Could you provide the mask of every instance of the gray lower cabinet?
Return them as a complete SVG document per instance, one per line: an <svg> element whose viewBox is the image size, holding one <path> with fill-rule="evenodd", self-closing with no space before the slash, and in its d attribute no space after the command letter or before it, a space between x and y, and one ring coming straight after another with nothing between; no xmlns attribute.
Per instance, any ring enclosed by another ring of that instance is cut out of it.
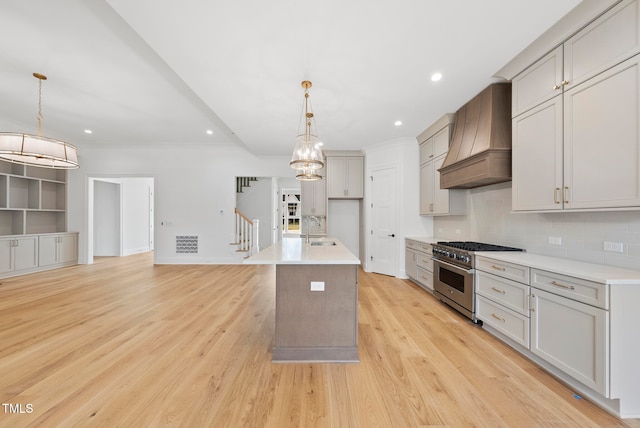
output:
<svg viewBox="0 0 640 428"><path fill-rule="evenodd" d="M32 236L22 237L6 238L0 239L0 275L7 276L19 275L24 272L37 268L38 264L38 257L37 250L38 248L37 237Z"/></svg>
<svg viewBox="0 0 640 428"><path fill-rule="evenodd" d="M432 248L430 244L410 239L405 239L405 271L408 277L421 287L430 292L433 292L433 273Z"/></svg>
<svg viewBox="0 0 640 428"><path fill-rule="evenodd" d="M517 282L492 273L485 272L478 270L476 274L476 317L524 347L529 348L530 340L530 327L529 300L530 288L528 284ZM503 267L498 262L492 265Z"/></svg>
<svg viewBox="0 0 640 428"><path fill-rule="evenodd" d="M609 342L609 333L608 288L606 284L597 283L551 272L533 269L531 279L532 314L531 333L531 351L538 356L600 394L609 397L609 372L608 368Z"/></svg>
<svg viewBox="0 0 640 428"><path fill-rule="evenodd" d="M39 258L39 266L41 267L57 265L74 264L77 262L77 234L61 234L59 235L44 235L39 237L39 246L38 250Z"/></svg>
<svg viewBox="0 0 640 428"><path fill-rule="evenodd" d="M9 237L0 238L0 277L8 277L77 264L78 254L78 233L60 233L58 234L47 234Z"/></svg>
<svg viewBox="0 0 640 428"><path fill-rule="evenodd" d="M640 323L640 312L636 309L640 298L640 272L622 270L614 268L532 255L523 255L519 257L503 256L509 260L534 260L530 266L511 263L495 258L478 255L476 259L476 315L486 329L569 384L583 395L622 418L640 418L640 367L637 356L640 350L637 327Z"/></svg>

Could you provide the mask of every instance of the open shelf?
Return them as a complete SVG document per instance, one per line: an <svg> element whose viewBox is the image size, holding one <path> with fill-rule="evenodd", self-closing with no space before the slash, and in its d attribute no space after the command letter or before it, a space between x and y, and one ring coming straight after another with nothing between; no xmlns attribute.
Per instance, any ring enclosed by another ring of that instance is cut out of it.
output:
<svg viewBox="0 0 640 428"><path fill-rule="evenodd" d="M40 181L32 179L12 176L9 176L9 208L16 209L39 209L39 197Z"/></svg>
<svg viewBox="0 0 640 428"><path fill-rule="evenodd" d="M66 232L66 170L35 167L0 161L0 236L27 234L52 233Z"/></svg>
<svg viewBox="0 0 640 428"><path fill-rule="evenodd" d="M25 233L28 234L57 233L66 231L66 213L62 211L61 212L51 211L26 211L26 222Z"/></svg>
<svg viewBox="0 0 640 428"><path fill-rule="evenodd" d="M41 181L41 209L46 210L65 210L66 192L66 187L64 183L45 181Z"/></svg>
<svg viewBox="0 0 640 428"><path fill-rule="evenodd" d="M21 210L0 210L0 236L7 235L19 235L25 233L24 228L25 216L25 212Z"/></svg>
<svg viewBox="0 0 640 428"><path fill-rule="evenodd" d="M0 175L0 208L8 208L8 177L5 175Z"/></svg>
<svg viewBox="0 0 640 428"><path fill-rule="evenodd" d="M66 182L66 171L61 169L57 169L47 168L38 167L26 166L25 172L25 176L46 180L61 182Z"/></svg>

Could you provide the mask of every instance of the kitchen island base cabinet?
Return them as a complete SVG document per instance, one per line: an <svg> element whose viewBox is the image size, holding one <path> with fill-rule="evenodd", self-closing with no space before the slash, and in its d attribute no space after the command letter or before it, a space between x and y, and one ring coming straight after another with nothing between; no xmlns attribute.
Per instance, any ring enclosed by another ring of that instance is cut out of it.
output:
<svg viewBox="0 0 640 428"><path fill-rule="evenodd" d="M358 362L357 323L357 265L290 265L276 265L276 303L275 344L273 355L273 362Z"/></svg>

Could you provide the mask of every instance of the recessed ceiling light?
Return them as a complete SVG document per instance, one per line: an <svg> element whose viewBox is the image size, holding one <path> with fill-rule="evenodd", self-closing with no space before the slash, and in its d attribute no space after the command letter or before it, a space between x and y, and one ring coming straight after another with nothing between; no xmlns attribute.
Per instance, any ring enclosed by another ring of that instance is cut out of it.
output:
<svg viewBox="0 0 640 428"><path fill-rule="evenodd" d="M213 131L212 130L208 130L205 132L209 135L212 135L213 133Z"/></svg>
<svg viewBox="0 0 640 428"><path fill-rule="evenodd" d="M83 131L87 134L92 134L92 130L88 129L86 129Z"/></svg>
<svg viewBox="0 0 640 428"><path fill-rule="evenodd" d="M431 80L434 82L440 81L442 78L442 74L438 72L431 74Z"/></svg>
<svg viewBox="0 0 640 428"><path fill-rule="evenodd" d="M398 120L394 122L394 124L397 128L398 127L402 125L402 121Z"/></svg>

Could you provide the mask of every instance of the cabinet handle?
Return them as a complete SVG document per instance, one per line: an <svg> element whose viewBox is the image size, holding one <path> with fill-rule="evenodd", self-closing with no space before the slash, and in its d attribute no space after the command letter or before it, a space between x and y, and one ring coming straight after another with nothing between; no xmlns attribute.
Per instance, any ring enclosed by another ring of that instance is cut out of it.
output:
<svg viewBox="0 0 640 428"><path fill-rule="evenodd" d="M560 192L560 188L555 188L554 191L554 201L556 204L560 204L560 199L559 201L558 196Z"/></svg>
<svg viewBox="0 0 640 428"><path fill-rule="evenodd" d="M531 312L535 312L535 308L533 302L535 302L536 295L531 294L529 303L530 309Z"/></svg>
<svg viewBox="0 0 640 428"><path fill-rule="evenodd" d="M429 156L429 158L433 158L435 156L433 154Z"/></svg>
<svg viewBox="0 0 640 428"><path fill-rule="evenodd" d="M557 90L561 89L562 86L558 84L557 84L553 86L553 90Z"/></svg>
<svg viewBox="0 0 640 428"><path fill-rule="evenodd" d="M502 271L506 271L506 269L502 267L497 267L499 266L492 265L491 267L496 270Z"/></svg>
<svg viewBox="0 0 640 428"><path fill-rule="evenodd" d="M434 204L432 203L430 203L429 208L429 209L432 213L434 210Z"/></svg>
<svg viewBox="0 0 640 428"><path fill-rule="evenodd" d="M494 291L495 291L502 294L506 294L507 293L503 290L498 289L495 287L490 288Z"/></svg>
<svg viewBox="0 0 640 428"><path fill-rule="evenodd" d="M561 83L562 86L565 86L569 84L570 82L567 80L563 80Z"/></svg>
<svg viewBox="0 0 640 428"><path fill-rule="evenodd" d="M491 316L496 319L502 322L506 322L506 320L505 319L498 316L494 313L492 313Z"/></svg>
<svg viewBox="0 0 640 428"><path fill-rule="evenodd" d="M552 285L562 288L570 290L575 290L575 287L571 285L569 286L559 283L554 280L554 281L551 282Z"/></svg>
<svg viewBox="0 0 640 428"><path fill-rule="evenodd" d="M566 204L570 203L569 202L567 195L569 192L569 187L567 186L566 185L563 189L563 202Z"/></svg>

